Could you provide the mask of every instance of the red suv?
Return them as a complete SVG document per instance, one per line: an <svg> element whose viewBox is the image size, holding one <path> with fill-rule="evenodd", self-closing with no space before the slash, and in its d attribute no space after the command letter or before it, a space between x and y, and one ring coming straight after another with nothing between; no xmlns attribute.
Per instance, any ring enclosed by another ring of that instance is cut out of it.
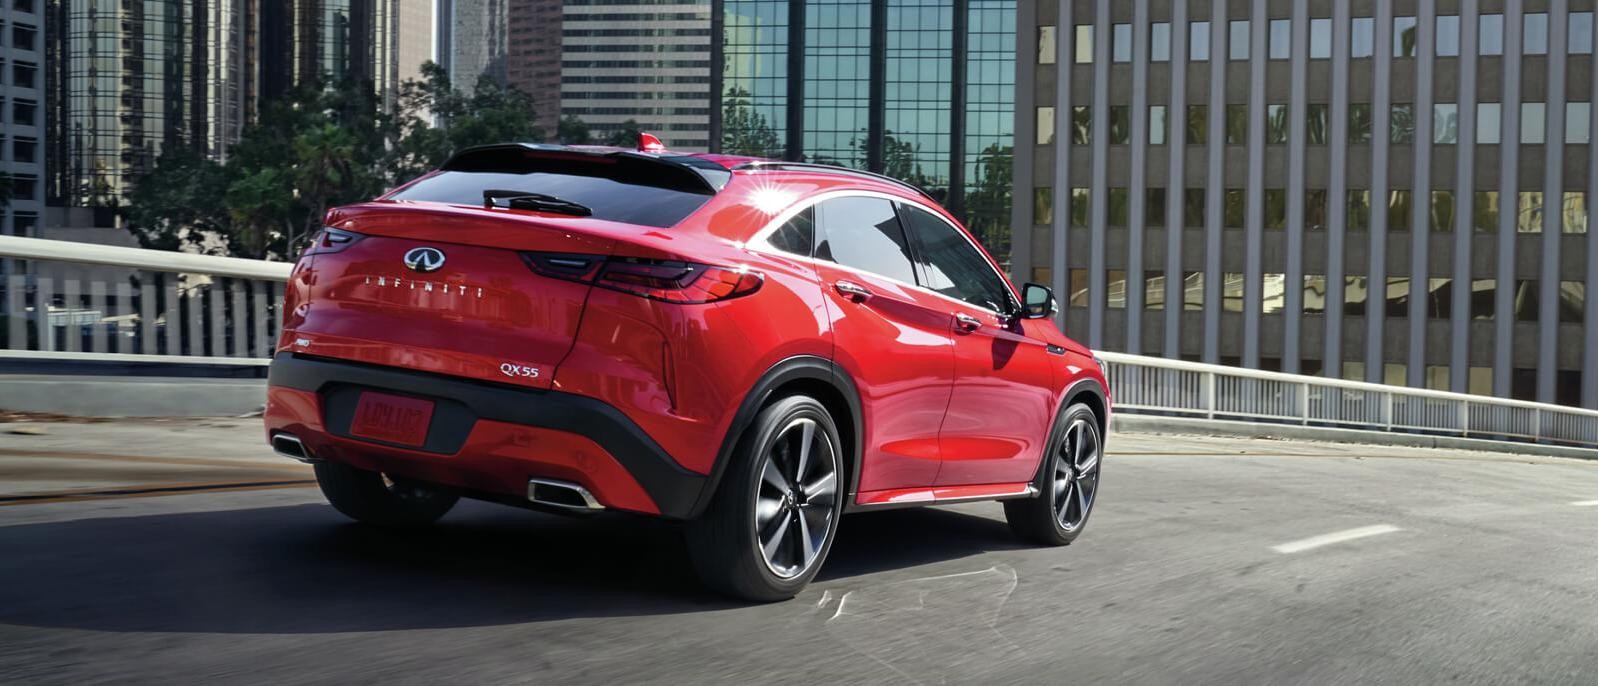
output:
<svg viewBox="0 0 1598 686"><path fill-rule="evenodd" d="M1080 533L1094 504L1110 403L1102 369L1089 350L1062 335L1048 320L1056 306L1048 288L1028 283L1019 297L990 256L925 192L886 177L842 168L728 156L514 143L470 149L377 201L335 209L289 278L265 417L268 440L279 454L313 463L321 489L337 510L364 523L411 526L437 520L462 496L565 512L617 510L684 521L694 566L709 586L746 599L790 598L816 575L848 511L1001 499L1009 522L1024 537L1047 545L1066 545Z"/></svg>

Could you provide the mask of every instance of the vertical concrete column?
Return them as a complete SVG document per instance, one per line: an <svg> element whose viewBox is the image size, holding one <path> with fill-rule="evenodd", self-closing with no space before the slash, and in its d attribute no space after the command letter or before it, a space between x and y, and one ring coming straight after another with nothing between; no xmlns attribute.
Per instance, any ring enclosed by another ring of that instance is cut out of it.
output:
<svg viewBox="0 0 1598 686"><path fill-rule="evenodd" d="M1364 360L1367 381L1381 383L1384 379L1383 335L1385 327L1387 227L1387 207L1389 196L1389 161L1391 134L1391 77L1393 50L1393 11L1390 3L1377 3L1374 37L1374 70L1372 108L1372 129L1371 217L1369 223L1369 266L1367 279L1366 312L1367 327Z"/></svg>
<svg viewBox="0 0 1598 686"><path fill-rule="evenodd" d="M1557 396L1559 326L1560 257L1563 246L1563 150L1565 138L1565 81L1566 77L1568 0L1551 0L1549 4L1548 67L1546 93L1546 114L1543 192L1544 205L1541 266L1539 284L1540 292L1537 376L1537 401L1552 403Z"/></svg>
<svg viewBox="0 0 1598 686"><path fill-rule="evenodd" d="M1133 81L1131 115L1129 206L1126 311L1127 322L1125 351L1129 353L1142 354L1142 328L1146 286L1143 279L1144 269L1144 242L1147 223L1146 210L1147 186L1148 89L1143 85L1147 83L1149 44L1148 0L1135 0L1133 25Z"/></svg>
<svg viewBox="0 0 1598 686"><path fill-rule="evenodd" d="M1459 114L1459 136L1456 149L1453 276L1450 332L1450 390L1463 393L1469 390L1472 287L1472 261L1474 225L1475 162L1477 125L1477 72L1479 45L1479 10L1477 0L1462 0L1460 9Z"/></svg>
<svg viewBox="0 0 1598 686"><path fill-rule="evenodd" d="M1167 233L1165 338L1164 355L1177 360L1181 356L1182 322L1185 305L1183 242L1185 230L1186 86L1187 56L1187 2L1172 2L1170 59L1170 96L1167 108L1167 126L1166 144L1168 155L1167 200L1165 224Z"/></svg>
<svg viewBox="0 0 1598 686"><path fill-rule="evenodd" d="M1089 313L1089 345L1096 350L1105 346L1104 322L1107 299L1106 247L1107 217L1109 121L1108 85L1111 56L1110 0L1096 0L1094 23L1093 83L1090 197L1091 195L1089 275L1091 297Z"/></svg>
<svg viewBox="0 0 1598 686"><path fill-rule="evenodd" d="M1081 332L1070 331L1067 326L1070 294L1069 267L1069 229L1074 200L1070 194L1070 162L1073 151L1070 141L1071 92L1076 36L1073 20L1073 0L1056 0L1058 13L1056 24L1057 47L1056 66L1053 197L1054 201L1051 266L1055 292L1061 295L1062 306L1056 320L1062 331L1077 337Z"/></svg>
<svg viewBox="0 0 1598 686"><path fill-rule="evenodd" d="M1309 32L1308 0L1293 0L1290 101L1289 108L1291 123L1289 136L1286 255L1284 273L1285 283L1282 372L1299 373L1301 366L1301 325L1304 314L1303 308L1304 258L1303 254L1306 181L1305 176L1307 129L1307 72ZM1259 58L1263 63L1269 54L1260 54Z"/></svg>
<svg viewBox="0 0 1598 686"><path fill-rule="evenodd" d="M1017 58L1015 62L1015 124L1012 163L1012 178L1018 182L1012 193L1011 224L1012 235L1010 277L1016 284L1032 281L1031 272L1034 265L1033 244L1033 230L1038 218L1034 215L1033 190L1038 184L1034 172L1036 114L1036 75L1038 26L1037 15L1039 0L1017 0L1016 31ZM1058 29L1056 43L1060 43ZM1062 66L1056 61L1057 69Z"/></svg>
<svg viewBox="0 0 1598 686"><path fill-rule="evenodd" d="M1585 237L1586 251L1584 338L1584 351L1582 369L1582 389L1583 407L1598 409L1598 235L1593 232L1598 229L1598 188L1598 155L1590 152L1589 157L1587 194L1588 232ZM1598 116L1589 116L1589 141L1598 142ZM1592 93L1598 94L1598 69L1592 69Z"/></svg>
<svg viewBox="0 0 1598 686"><path fill-rule="evenodd" d="M1429 301L1429 229L1432 148L1434 137L1434 107L1435 3L1423 2L1418 5L1415 91L1414 96L1415 132L1411 194L1411 256L1409 290L1408 337L1406 384L1412 387L1423 387L1425 383L1425 365L1427 309Z"/></svg>
<svg viewBox="0 0 1598 686"><path fill-rule="evenodd" d="M1344 286L1347 232L1347 183L1349 83L1351 27L1350 6L1345 2L1335 2L1333 6L1333 50L1330 136L1328 149L1330 166L1327 193L1327 225L1325 327L1323 345L1323 375L1335 378L1341 377Z"/></svg>
<svg viewBox="0 0 1598 686"><path fill-rule="evenodd" d="M1206 239L1205 264L1204 349L1203 362L1219 363L1220 321L1223 308L1222 289L1224 274L1221 257L1223 245L1224 149L1225 81L1227 22L1227 0L1212 0L1209 21L1210 33L1208 63L1211 75L1208 107L1207 156L1207 180L1205 233ZM1187 32L1190 27L1184 26L1180 29Z"/></svg>
<svg viewBox="0 0 1598 686"><path fill-rule="evenodd" d="M1493 357L1493 394L1500 397L1509 397L1511 393L1513 361L1513 351L1516 228L1518 208L1518 158L1520 135L1521 92L1520 81L1523 28L1522 3L1507 2L1504 9L1502 123L1500 154L1498 250L1496 270L1497 287L1495 293Z"/></svg>
<svg viewBox="0 0 1598 686"><path fill-rule="evenodd" d="M1264 189L1265 77L1266 54L1265 41L1268 14L1265 0L1253 0L1249 26L1250 32L1248 126L1247 153L1249 162L1246 195L1244 293L1243 308L1242 366L1253 369L1259 368L1262 295L1263 194ZM1224 112L1214 112L1211 116L1224 116ZM1303 47L1295 42L1295 50Z"/></svg>

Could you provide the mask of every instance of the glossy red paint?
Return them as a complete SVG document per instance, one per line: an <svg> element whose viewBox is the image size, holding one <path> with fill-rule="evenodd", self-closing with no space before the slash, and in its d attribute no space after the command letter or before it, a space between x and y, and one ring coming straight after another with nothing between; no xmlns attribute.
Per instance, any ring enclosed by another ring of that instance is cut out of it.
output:
<svg viewBox="0 0 1598 686"><path fill-rule="evenodd" d="M769 369L798 355L830 360L852 384L861 421L857 479L849 485L857 506L1015 495L1037 471L1052 420L1078 381L1108 388L1090 353L1045 321L1003 317L908 283L765 245L764 229L824 195L870 194L918 206L954 221L943 209L909 189L886 180L805 169L736 169L750 158L703 154L700 159L732 169L730 181L697 210L667 229L535 211L382 199L329 212L327 224L362 236L341 251L304 257L290 279L278 352L399 370L596 400L612 408L683 471L713 487L741 407ZM525 494L527 478L569 479L587 487L609 508L662 513L645 484L596 442L601 437L477 418L461 451L445 456L335 436L322 423L328 410L319 394L273 385L266 413L268 430L293 432L318 456L474 490L510 495ZM519 253L531 251L699 263L760 274L762 286L749 295L709 303L681 304L534 273ZM436 272L419 273L404 266L407 252L430 246L448 257ZM982 325L972 332L956 325L956 314L978 317Z"/></svg>

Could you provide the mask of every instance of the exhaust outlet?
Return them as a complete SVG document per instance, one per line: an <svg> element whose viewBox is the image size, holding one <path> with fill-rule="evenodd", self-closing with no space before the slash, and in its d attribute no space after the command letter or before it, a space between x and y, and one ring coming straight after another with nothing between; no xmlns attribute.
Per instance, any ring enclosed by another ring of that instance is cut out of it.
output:
<svg viewBox="0 0 1598 686"><path fill-rule="evenodd" d="M277 455L289 458L304 463L313 463L320 461L312 457L299 438L287 433L280 433L273 436L271 440L271 447Z"/></svg>
<svg viewBox="0 0 1598 686"><path fill-rule="evenodd" d="M564 481L537 479L529 479L527 499L532 503L569 510L591 512L605 509L590 492L580 485Z"/></svg>

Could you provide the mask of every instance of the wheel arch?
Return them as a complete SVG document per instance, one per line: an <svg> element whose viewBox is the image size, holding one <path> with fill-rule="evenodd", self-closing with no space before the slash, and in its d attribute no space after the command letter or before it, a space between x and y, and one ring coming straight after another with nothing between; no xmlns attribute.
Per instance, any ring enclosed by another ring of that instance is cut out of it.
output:
<svg viewBox="0 0 1598 686"><path fill-rule="evenodd" d="M1044 471L1057 437L1056 433L1065 414L1074 404L1085 404L1094 414L1100 435L1101 447L1107 444L1108 416L1108 404L1102 383L1093 378L1081 378L1067 386L1063 392L1049 431L1043 451L1039 455L1032 482L1039 490L1044 486Z"/></svg>

